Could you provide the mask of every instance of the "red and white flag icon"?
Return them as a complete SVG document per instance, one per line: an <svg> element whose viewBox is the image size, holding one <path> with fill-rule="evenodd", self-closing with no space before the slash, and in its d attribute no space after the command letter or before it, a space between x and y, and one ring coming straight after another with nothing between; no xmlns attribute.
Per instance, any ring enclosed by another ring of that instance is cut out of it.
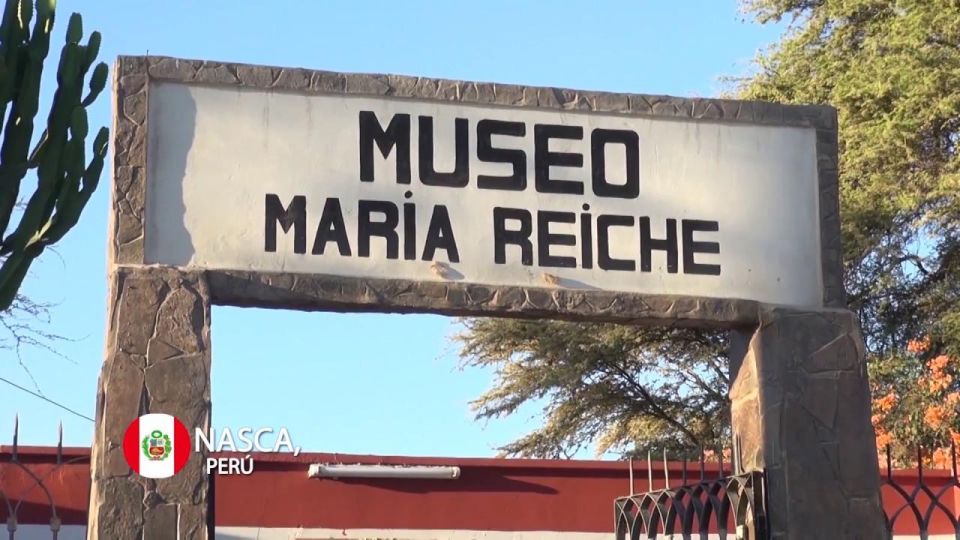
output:
<svg viewBox="0 0 960 540"><path fill-rule="evenodd" d="M170 477L181 470L188 460L190 453L190 438L187 429L176 417L165 414L146 414L134 420L128 427L125 433L123 445L124 456L129 466L141 476L158 479Z"/></svg>

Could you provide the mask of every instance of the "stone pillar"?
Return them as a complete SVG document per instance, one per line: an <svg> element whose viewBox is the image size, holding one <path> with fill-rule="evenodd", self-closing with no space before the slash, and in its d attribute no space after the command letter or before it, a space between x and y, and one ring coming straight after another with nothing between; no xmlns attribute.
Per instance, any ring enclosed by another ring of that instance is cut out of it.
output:
<svg viewBox="0 0 960 540"><path fill-rule="evenodd" d="M205 452L193 452L186 467L171 478L154 480L141 477L131 470L123 457L122 442L126 428L136 417L148 413L172 414L183 422L192 435L195 427L207 429L210 423L210 303L206 282L201 274L154 267L117 267L110 278L106 352L98 387L95 434L91 467L92 481L89 507L88 540L153 539L207 539L208 478L203 471Z"/></svg>
<svg viewBox="0 0 960 540"><path fill-rule="evenodd" d="M744 471L765 470L769 519L773 539L876 539L885 537L880 496L878 460L870 417L871 407L863 344L855 314L844 310L805 312L765 307L761 310L759 327L750 332L734 332L731 355L731 392L733 433L738 439Z"/></svg>

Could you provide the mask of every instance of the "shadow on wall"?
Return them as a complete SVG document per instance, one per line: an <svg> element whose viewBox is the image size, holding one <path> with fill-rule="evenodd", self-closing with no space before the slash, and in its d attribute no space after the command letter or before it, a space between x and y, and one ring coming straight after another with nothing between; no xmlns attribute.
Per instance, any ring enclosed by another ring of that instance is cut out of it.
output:
<svg viewBox="0 0 960 540"><path fill-rule="evenodd" d="M144 257L146 263L159 263L177 266L187 266L195 251L192 239L186 225L186 210L184 200L183 183L186 175L188 158L195 141L197 107L189 86L173 84L151 83L148 115L147 180L145 208L147 229L145 236ZM160 223L153 214L162 209L163 219L163 235L158 231ZM158 260L158 253L163 253L163 261Z"/></svg>

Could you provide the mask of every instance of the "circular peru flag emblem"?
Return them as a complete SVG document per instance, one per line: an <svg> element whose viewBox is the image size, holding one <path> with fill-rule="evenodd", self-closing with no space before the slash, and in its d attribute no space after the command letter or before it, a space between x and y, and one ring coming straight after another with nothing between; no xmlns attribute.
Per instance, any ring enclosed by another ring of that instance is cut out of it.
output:
<svg viewBox="0 0 960 540"><path fill-rule="evenodd" d="M190 455L190 438L187 429L176 417L165 414L146 414L134 420L126 430L123 443L124 456L130 468L144 477L157 479L171 477L182 469Z"/></svg>

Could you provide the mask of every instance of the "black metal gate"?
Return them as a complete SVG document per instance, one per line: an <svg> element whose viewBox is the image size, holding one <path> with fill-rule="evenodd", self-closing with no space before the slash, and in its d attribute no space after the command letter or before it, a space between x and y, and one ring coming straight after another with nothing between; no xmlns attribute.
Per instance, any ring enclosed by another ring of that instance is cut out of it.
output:
<svg viewBox="0 0 960 540"><path fill-rule="evenodd" d="M886 447L886 472L881 476L882 494L884 499L886 527L889 539L893 539L897 527L903 527L909 529L916 527L920 538L926 539L935 534L943 534L948 527L954 535L955 540L960 540L960 488L960 473L958 469L957 448L951 444L949 457L950 465L949 474L944 475L940 472L938 480L930 477L935 473L928 471L926 477L924 467L924 454L922 449L916 449L916 473L915 482L903 482L896 479L891 449Z"/></svg>
<svg viewBox="0 0 960 540"><path fill-rule="evenodd" d="M66 466L89 462L89 455L85 455L65 458L64 453L62 424L59 429L54 463L40 470L25 464L20 458L18 441L19 435L19 419L15 419L13 439L9 452L0 452L0 459L5 467L11 468L7 473L14 471L28 480L17 493L8 493L5 487L4 476L0 476L0 514L6 515L5 526L8 540L16 540L18 531L24 525L36 525L32 523L22 524L19 515L28 499L37 498L49 507L49 522L50 538L54 540L58 539L63 525L59 507L46 483L51 478L55 479ZM37 492L43 495L36 498Z"/></svg>
<svg viewBox="0 0 960 540"><path fill-rule="evenodd" d="M701 449L699 461L699 475L692 478L688 470L688 463L684 458L679 487L671 487L665 453L663 466L664 488L622 497L615 500L615 531L617 540L646 540L662 538L691 540L695 539L706 540L710 538L748 540L766 540L768 536L764 477L762 472L743 472L728 475L724 469L723 452L717 454L719 465L717 473L708 476L705 466L705 454ZM654 486L652 463L649 454L647 461L648 489ZM734 459L733 471L742 471L739 459ZM735 447L731 453L736 458L738 453ZM633 482L631 465L631 491Z"/></svg>

